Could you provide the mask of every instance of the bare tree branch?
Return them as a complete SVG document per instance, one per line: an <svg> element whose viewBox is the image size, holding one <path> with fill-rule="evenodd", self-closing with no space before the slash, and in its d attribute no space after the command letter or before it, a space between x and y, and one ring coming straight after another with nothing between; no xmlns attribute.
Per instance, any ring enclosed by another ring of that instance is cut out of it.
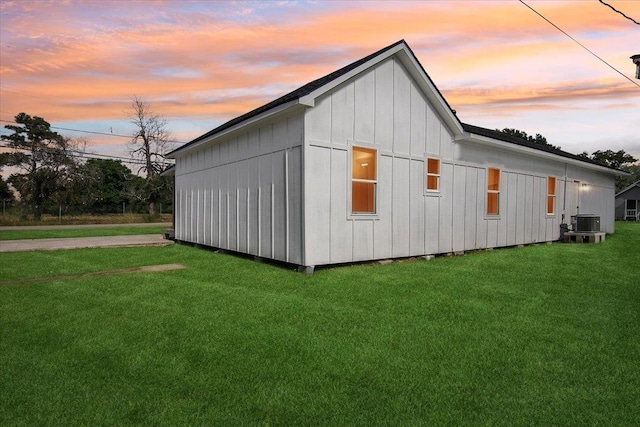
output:
<svg viewBox="0 0 640 427"><path fill-rule="evenodd" d="M135 94L132 99L131 108L129 117L130 121L136 128L131 137L130 151L131 155L140 159L144 162L141 170L145 172L147 185L146 193L149 200L149 213L155 216L155 200L158 193L158 188L163 186L159 181L160 175L166 164L165 154L170 143L171 134L167 128L167 122L165 118L154 113L149 103Z"/></svg>

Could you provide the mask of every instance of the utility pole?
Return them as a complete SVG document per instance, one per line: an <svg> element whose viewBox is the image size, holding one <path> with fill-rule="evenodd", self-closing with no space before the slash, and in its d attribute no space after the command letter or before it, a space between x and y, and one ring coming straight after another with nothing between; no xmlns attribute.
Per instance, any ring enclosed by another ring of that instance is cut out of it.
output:
<svg viewBox="0 0 640 427"><path fill-rule="evenodd" d="M636 72L635 77L636 79L640 79L640 54L637 54L630 57L636 66Z"/></svg>

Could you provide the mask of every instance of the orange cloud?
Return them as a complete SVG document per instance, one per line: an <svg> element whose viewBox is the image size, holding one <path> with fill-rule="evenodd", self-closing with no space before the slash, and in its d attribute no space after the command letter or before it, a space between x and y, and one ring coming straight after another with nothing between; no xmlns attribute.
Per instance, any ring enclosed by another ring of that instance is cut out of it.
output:
<svg viewBox="0 0 640 427"><path fill-rule="evenodd" d="M549 86L539 86L501 87L478 89L480 88L446 90L445 95L453 105L467 106L489 104L493 105L516 104L528 105L533 104L548 104L556 102L570 103L578 107L580 101L614 101L619 102L624 99L635 100L639 92L631 86L622 82L609 80L605 82L591 81L565 82L561 85ZM567 106L563 104L563 108L572 108Z"/></svg>
<svg viewBox="0 0 640 427"><path fill-rule="evenodd" d="M5 120L21 111L42 116L52 121L123 119L133 93L150 100L158 113L182 121L200 117L221 120L237 116L280 95L404 37L451 104L462 110L485 106L497 110L506 106L520 110L565 108L568 101L619 102L637 97L637 89L621 80L612 83L610 71L591 60L575 44L518 2L333 2L308 5L308 11L298 5L280 8L276 3L223 3L133 2L45 3L3 2L0 6L3 16L0 72L1 86L0 113ZM608 53L615 65L627 65L630 47L640 46L640 38L621 17L596 2L547 1L527 2L571 34ZM629 14L639 16L640 3L624 2Z"/></svg>

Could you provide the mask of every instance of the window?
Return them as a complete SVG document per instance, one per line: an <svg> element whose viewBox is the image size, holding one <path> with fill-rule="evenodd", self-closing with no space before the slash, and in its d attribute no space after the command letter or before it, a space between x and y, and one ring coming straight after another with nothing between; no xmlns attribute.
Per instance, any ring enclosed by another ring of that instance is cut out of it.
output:
<svg viewBox="0 0 640 427"><path fill-rule="evenodd" d="M427 158L427 183L426 187L427 191L439 191L440 177L440 160L435 158Z"/></svg>
<svg viewBox="0 0 640 427"><path fill-rule="evenodd" d="M549 175L547 182L548 186L547 193L547 215L551 215L555 214L556 190L556 178Z"/></svg>
<svg viewBox="0 0 640 427"><path fill-rule="evenodd" d="M487 188L487 215L499 215L499 206L500 184L500 169L494 168L488 168L487 181L488 185Z"/></svg>
<svg viewBox="0 0 640 427"><path fill-rule="evenodd" d="M353 147L352 152L352 213L357 214L370 214L376 212L376 197L377 171L377 150L359 147Z"/></svg>

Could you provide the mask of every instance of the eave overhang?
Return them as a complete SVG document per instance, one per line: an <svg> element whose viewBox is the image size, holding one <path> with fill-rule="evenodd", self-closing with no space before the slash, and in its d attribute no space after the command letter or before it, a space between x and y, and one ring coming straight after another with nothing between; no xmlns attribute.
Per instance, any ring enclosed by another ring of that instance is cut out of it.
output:
<svg viewBox="0 0 640 427"><path fill-rule="evenodd" d="M454 137L454 142L477 144L514 152L525 154L531 156L577 166L584 168L617 176L628 176L630 173L583 161L562 156L552 153L499 140L468 132L463 132L462 134Z"/></svg>
<svg viewBox="0 0 640 427"><path fill-rule="evenodd" d="M294 109L300 106L299 99L297 99L278 106L251 117L215 134L192 143L187 144L167 154L166 157L175 159L189 152L219 139L226 137L242 128L246 128L257 122L279 115Z"/></svg>

